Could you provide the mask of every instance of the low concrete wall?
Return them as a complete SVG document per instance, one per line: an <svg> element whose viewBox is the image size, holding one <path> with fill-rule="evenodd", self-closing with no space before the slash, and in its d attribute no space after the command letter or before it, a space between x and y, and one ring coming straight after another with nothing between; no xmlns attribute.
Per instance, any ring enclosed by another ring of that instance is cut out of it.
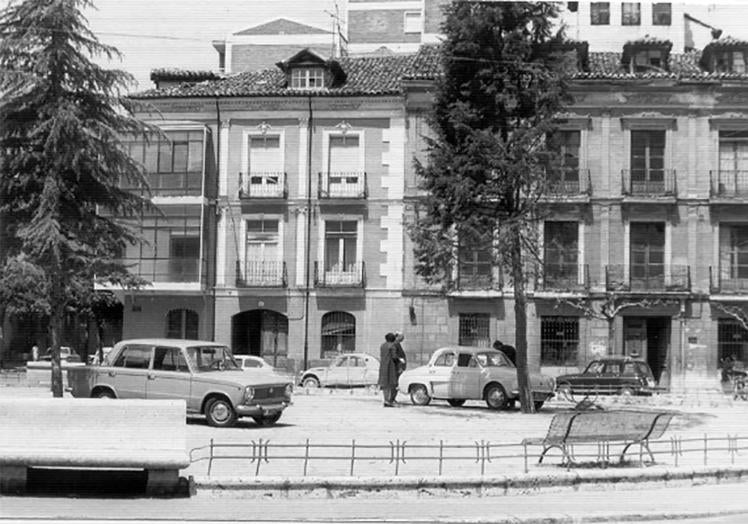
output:
<svg viewBox="0 0 748 524"><path fill-rule="evenodd" d="M32 386L51 386L51 363L46 361L29 361L26 365L26 377L27 385ZM74 367L81 367L87 365L83 363L73 363L61 362L63 386L63 388L68 387L68 381L67 370Z"/></svg>

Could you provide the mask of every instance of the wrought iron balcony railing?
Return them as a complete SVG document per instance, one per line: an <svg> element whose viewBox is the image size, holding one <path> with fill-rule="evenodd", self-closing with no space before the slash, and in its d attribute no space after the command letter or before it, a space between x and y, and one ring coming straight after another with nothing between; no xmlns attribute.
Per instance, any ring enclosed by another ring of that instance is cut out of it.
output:
<svg viewBox="0 0 748 524"><path fill-rule="evenodd" d="M591 181L589 169L569 168L559 168L548 171L544 192L544 196L554 198L571 197L585 195L591 195Z"/></svg>
<svg viewBox="0 0 748 524"><path fill-rule="evenodd" d="M334 287L338 288L365 287L365 263L362 261L352 263L342 266L338 264L327 266L325 264L315 261L314 268L314 287Z"/></svg>
<svg viewBox="0 0 748 524"><path fill-rule="evenodd" d="M501 290L502 286L501 273L497 268L491 266L473 266L465 264L458 266L457 277L454 282L454 290L461 291Z"/></svg>
<svg viewBox="0 0 748 524"><path fill-rule="evenodd" d="M622 170L622 194L626 196L647 197L677 196L677 180L675 170L671 169L633 169L631 170Z"/></svg>
<svg viewBox="0 0 748 524"><path fill-rule="evenodd" d="M255 260L248 260L243 263L240 261L236 261L236 287L287 287L287 276L286 263L281 261Z"/></svg>
<svg viewBox="0 0 748 524"><path fill-rule="evenodd" d="M202 172L187 172L185 173L147 173L146 178L148 182L151 196L200 196L203 190L202 183ZM132 184L127 181L120 181L120 188L143 195L148 194L144 187Z"/></svg>
<svg viewBox="0 0 748 524"><path fill-rule="evenodd" d="M748 171L744 170L712 170L710 173L710 194L712 197L733 198L748 198Z"/></svg>
<svg viewBox="0 0 748 524"><path fill-rule="evenodd" d="M606 266L606 291L655 292L690 292L691 286L690 265L642 264L633 264L628 266L622 265L612 265Z"/></svg>
<svg viewBox="0 0 748 524"><path fill-rule="evenodd" d="M366 172L329 172L318 174L318 197L321 199L335 199L339 198L348 199L364 199L368 197L367 182Z"/></svg>
<svg viewBox="0 0 748 524"><path fill-rule="evenodd" d="M124 258L119 260L126 265L130 273L154 283L199 283L205 274L205 261L191 257L157 257L153 258Z"/></svg>
<svg viewBox="0 0 748 524"><path fill-rule="evenodd" d="M710 292L724 294L748 294L748 265L736 264L728 265L714 267L710 266Z"/></svg>
<svg viewBox="0 0 748 524"><path fill-rule="evenodd" d="M574 262L570 263L560 262L562 263L545 262L537 274L536 289L547 291L581 291L588 290L590 286L588 265Z"/></svg>
<svg viewBox="0 0 748 524"><path fill-rule="evenodd" d="M239 197L250 199L259 198L287 198L286 172L253 172L245 173L239 172Z"/></svg>

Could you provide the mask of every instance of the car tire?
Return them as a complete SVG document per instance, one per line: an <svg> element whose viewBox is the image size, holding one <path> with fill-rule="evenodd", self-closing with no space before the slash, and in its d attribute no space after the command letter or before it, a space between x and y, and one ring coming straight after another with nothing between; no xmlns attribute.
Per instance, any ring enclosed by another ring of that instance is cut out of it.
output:
<svg viewBox="0 0 748 524"><path fill-rule="evenodd" d="M302 381L302 385L303 387L312 389L313 388L318 388L320 387L320 383L318 378L314 376L307 376L309 377L305 377Z"/></svg>
<svg viewBox="0 0 748 524"><path fill-rule="evenodd" d="M412 386L411 386L409 391L411 400L414 405L422 406L426 406L431 402L431 398L425 385L417 384Z"/></svg>
<svg viewBox="0 0 748 524"><path fill-rule="evenodd" d="M534 409L536 412L541 410L544 404L544 401L534 401Z"/></svg>
<svg viewBox="0 0 748 524"><path fill-rule="evenodd" d="M460 407L464 405L466 401L465 399L448 399L447 402L453 407Z"/></svg>
<svg viewBox="0 0 748 524"><path fill-rule="evenodd" d="M116 398L114 394L111 390L103 388L98 390L92 395L92 397L102 399L114 399Z"/></svg>
<svg viewBox="0 0 748 524"><path fill-rule="evenodd" d="M252 417L259 426L271 426L275 424L281 418L281 413L276 413L272 415Z"/></svg>
<svg viewBox="0 0 748 524"><path fill-rule="evenodd" d="M234 409L230 402L223 398L213 398L206 403L205 414L208 424L215 427L231 427L235 422L237 417Z"/></svg>
<svg viewBox="0 0 748 524"><path fill-rule="evenodd" d="M485 389L484 398L488 407L495 410L507 409L508 399L506 391L501 384L491 384Z"/></svg>

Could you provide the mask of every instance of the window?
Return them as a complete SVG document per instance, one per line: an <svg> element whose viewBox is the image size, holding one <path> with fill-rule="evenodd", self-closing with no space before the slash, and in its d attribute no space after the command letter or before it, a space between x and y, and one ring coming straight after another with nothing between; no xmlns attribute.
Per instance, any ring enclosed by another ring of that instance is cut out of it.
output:
<svg viewBox="0 0 748 524"><path fill-rule="evenodd" d="M579 172L579 165L581 134L580 130L569 130L567 131L560 131L551 136L549 143L549 148L558 154L561 164L560 169L551 169L548 184L548 189L550 193L557 194L573 194L581 192Z"/></svg>
<svg viewBox="0 0 748 524"><path fill-rule="evenodd" d="M610 2L591 2L591 25L610 25Z"/></svg>
<svg viewBox="0 0 748 524"><path fill-rule="evenodd" d="M460 367L476 367L475 362L471 354L463 353L458 354L458 361L457 366ZM473 365L471 366L470 365L472 361Z"/></svg>
<svg viewBox="0 0 748 524"><path fill-rule="evenodd" d="M128 149L130 156L145 167L151 191L156 195L171 194L199 194L202 190L203 151L204 135L203 131L165 131L164 136L152 138L149 142L138 140L128 143Z"/></svg>
<svg viewBox="0 0 748 524"><path fill-rule="evenodd" d="M640 50L634 54L630 63L630 70L632 73L639 72L646 72L655 69L665 69L663 52L658 49L647 49L645 50Z"/></svg>
<svg viewBox="0 0 748 524"><path fill-rule="evenodd" d="M577 362L577 357L579 345L579 317L557 316L542 316L541 321L541 364L552 366L575 366Z"/></svg>
<svg viewBox="0 0 748 524"><path fill-rule="evenodd" d="M434 366L445 367L452 367L455 362L455 357L454 353L449 352L441 355L434 361Z"/></svg>
<svg viewBox="0 0 748 524"><path fill-rule="evenodd" d="M671 25L671 19L672 15L671 10L671 3L654 3L652 6L653 25Z"/></svg>
<svg viewBox="0 0 748 524"><path fill-rule="evenodd" d="M486 313L463 313L459 315L459 345L485 347L490 347L489 327L490 321L490 315Z"/></svg>
<svg viewBox="0 0 748 524"><path fill-rule="evenodd" d="M279 221L275 219L251 219L246 221L246 236L244 270L242 277L245 283L249 285L277 285L282 283L283 276L282 271L282 259L280 247L279 228Z"/></svg>
<svg viewBox="0 0 748 524"><path fill-rule="evenodd" d="M119 367L141 369L146 369L149 367L151 351L151 346L132 345L124 348L113 365L115 367Z"/></svg>
<svg viewBox="0 0 748 524"><path fill-rule="evenodd" d="M347 353L354 352L356 348L355 340L356 336L356 321L354 316L346 312L337 311L327 313L322 317L321 338L321 354L322 358L328 358L333 355L341 353Z"/></svg>
<svg viewBox="0 0 748 524"><path fill-rule="evenodd" d="M742 224L738 224L730 225L720 224L720 268L721 288L727 288L731 284L738 289L745 286L735 280L742 279L748 279L748 225Z"/></svg>
<svg viewBox="0 0 748 524"><path fill-rule="evenodd" d="M195 368L199 371L205 371L225 369L239 369L228 348L223 346L193 346L187 348L187 353Z"/></svg>
<svg viewBox="0 0 748 524"><path fill-rule="evenodd" d="M665 191L664 167L665 147L665 130L631 130L631 155L630 159L631 173L631 192L636 193L660 193Z"/></svg>
<svg viewBox="0 0 748 524"><path fill-rule="evenodd" d="M726 50L714 53L713 62L713 70L716 72L731 72L744 74L746 71L745 51L741 50L736 51L732 50Z"/></svg>
<svg viewBox="0 0 748 524"><path fill-rule="evenodd" d="M665 223L639 223L635 222L630 224L630 281L633 289L660 289L664 288L665 264Z"/></svg>
<svg viewBox="0 0 748 524"><path fill-rule="evenodd" d="M291 87L301 89L318 89L324 87L325 74L323 69L318 67L313 68L296 68L291 71Z"/></svg>
<svg viewBox="0 0 748 524"><path fill-rule="evenodd" d="M491 237L487 236L483 239L476 238L476 235L461 234L458 250L459 263L458 268L458 289L490 289L492 286L492 279L493 265L492 258Z"/></svg>
<svg viewBox="0 0 748 524"><path fill-rule="evenodd" d="M284 169L280 135L249 136L249 150L247 172L247 187L241 188L250 196L261 196L276 197L282 195L283 187L283 182L282 178Z"/></svg>
<svg viewBox="0 0 748 524"><path fill-rule="evenodd" d="M639 25L641 24L641 4L638 2L624 2L621 4L622 8L622 25L626 26Z"/></svg>
<svg viewBox="0 0 748 524"><path fill-rule="evenodd" d="M737 320L731 319L718 319L718 356L719 360L732 357L740 364L744 367L748 364L748 332Z"/></svg>
<svg viewBox="0 0 748 524"><path fill-rule="evenodd" d="M404 33L420 33L422 30L422 20L421 13L417 11L408 11L404 13Z"/></svg>
<svg viewBox="0 0 748 524"><path fill-rule="evenodd" d="M364 193L364 182L362 170L362 160L359 147L361 138L357 135L345 134L343 135L330 135L329 138L327 182L325 188L330 197L357 197Z"/></svg>
<svg viewBox="0 0 748 524"><path fill-rule="evenodd" d="M191 310L185 309L176 309L168 312L167 317L167 323L166 338L185 339L198 339L199 318L197 313Z"/></svg>
<svg viewBox="0 0 748 524"><path fill-rule="evenodd" d="M547 221L544 225L544 284L565 287L572 287L578 283L578 222L555 222Z"/></svg>
<svg viewBox="0 0 748 524"><path fill-rule="evenodd" d="M719 172L716 189L719 195L731 195L748 194L748 131L729 131L721 130L719 136Z"/></svg>
<svg viewBox="0 0 748 524"><path fill-rule="evenodd" d="M154 356L153 369L166 371L189 372L189 368L180 348L160 347L156 347L154 351Z"/></svg>
<svg viewBox="0 0 748 524"><path fill-rule="evenodd" d="M357 221L325 221L325 272L339 272L337 273L355 271L357 263Z"/></svg>
<svg viewBox="0 0 748 524"><path fill-rule="evenodd" d="M200 238L191 236L179 236L173 235L170 240L169 273L169 281L174 282L194 282L198 280L199 271L200 249Z"/></svg>

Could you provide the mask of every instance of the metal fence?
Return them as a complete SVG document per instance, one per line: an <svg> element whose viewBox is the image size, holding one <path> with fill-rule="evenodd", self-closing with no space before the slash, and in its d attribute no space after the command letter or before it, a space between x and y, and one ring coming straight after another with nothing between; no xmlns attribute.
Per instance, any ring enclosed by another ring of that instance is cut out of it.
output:
<svg viewBox="0 0 748 524"><path fill-rule="evenodd" d="M211 439L209 445L193 448L190 452L191 464L207 462L207 475L212 476L216 462L232 461L234 475L238 466L240 472L257 476L263 475L309 476L313 465L317 476L341 475L396 476L403 474L409 464L419 463L418 474L444 475L446 464L459 464L461 475L487 474L528 473L537 463L542 449L541 445L526 443L496 443L483 440L460 444L448 444L441 440L436 444L411 443L406 440L397 440L382 444L361 443L354 439L349 443L314 443L309 440L298 444L276 443L263 439L253 440L248 443L218 443ZM684 438L679 436L649 442L649 448L657 465L684 466L727 464L733 465L739 460L744 462L748 454L748 436L728 435L724 437L705 436ZM642 465L649 456L641 445L635 460L623 460L620 454L629 441L603 441L596 443L570 445L574 463L561 464L568 470L577 467L612 467ZM551 460L561 457L560 451L557 457L552 453L545 456Z"/></svg>

